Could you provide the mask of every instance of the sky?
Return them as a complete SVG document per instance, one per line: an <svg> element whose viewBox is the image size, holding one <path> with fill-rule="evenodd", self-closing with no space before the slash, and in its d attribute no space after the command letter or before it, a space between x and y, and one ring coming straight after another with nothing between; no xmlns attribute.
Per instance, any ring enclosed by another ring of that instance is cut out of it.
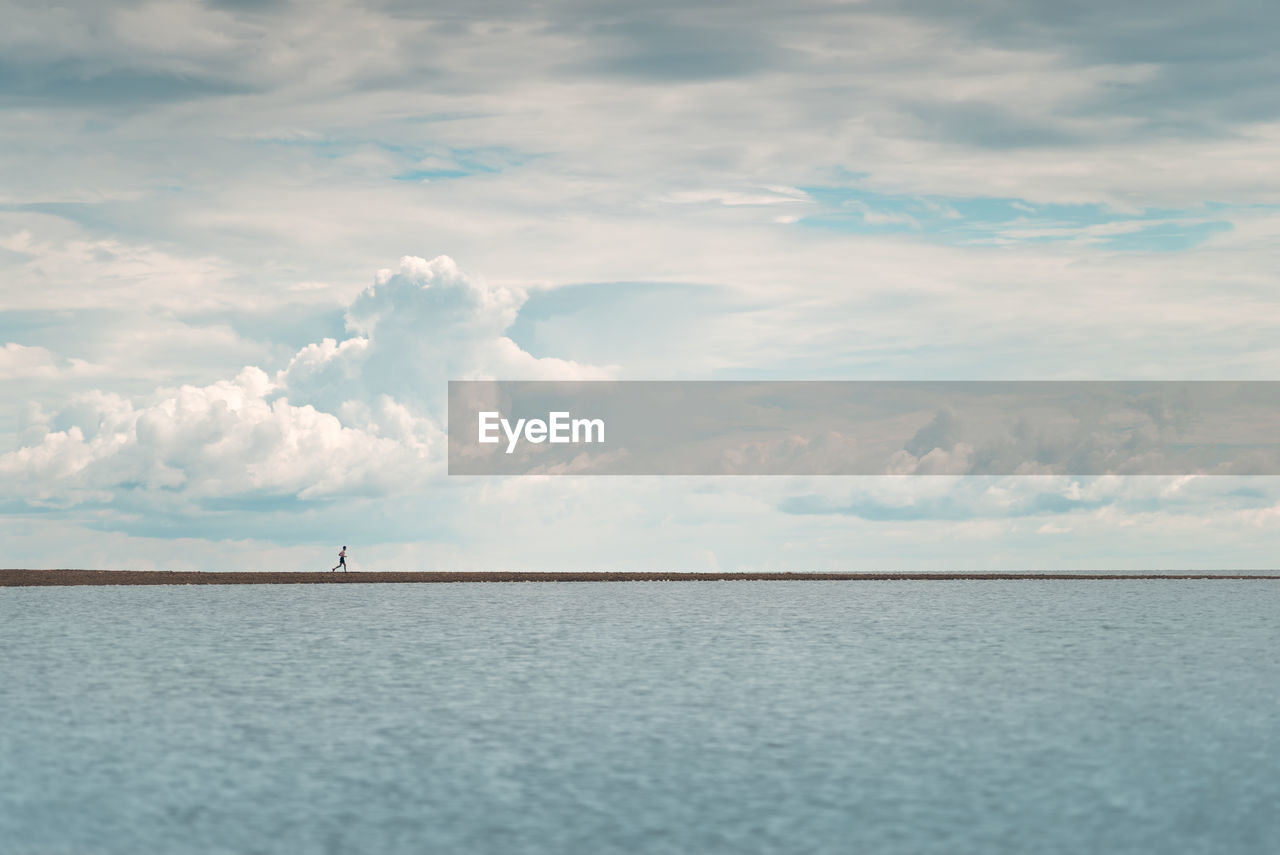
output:
<svg viewBox="0 0 1280 855"><path fill-rule="evenodd" d="M355 569L975 570L1274 568L1280 540L1280 480L1260 477L452 478L445 473L445 392L448 379L1268 380L1280 365L1280 99L1279 6L1262 0L1062 3L1037 0L806 2L218 2L0 3L0 427L0 530L6 567L325 570L345 542Z"/></svg>

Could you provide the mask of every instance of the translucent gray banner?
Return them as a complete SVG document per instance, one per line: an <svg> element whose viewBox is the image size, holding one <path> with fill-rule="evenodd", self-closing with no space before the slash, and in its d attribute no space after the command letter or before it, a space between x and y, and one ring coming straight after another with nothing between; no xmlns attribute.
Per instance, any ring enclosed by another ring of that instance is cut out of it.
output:
<svg viewBox="0 0 1280 855"><path fill-rule="evenodd" d="M689 381L450 381L448 469L451 475L1172 475L1191 474L1280 475L1280 382L1107 382Z"/></svg>

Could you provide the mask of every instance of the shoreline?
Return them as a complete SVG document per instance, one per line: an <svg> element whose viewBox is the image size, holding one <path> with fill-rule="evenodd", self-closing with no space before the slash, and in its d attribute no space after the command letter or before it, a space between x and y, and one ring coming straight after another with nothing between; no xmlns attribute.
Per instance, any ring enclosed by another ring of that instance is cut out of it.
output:
<svg viewBox="0 0 1280 855"><path fill-rule="evenodd" d="M567 572L505 571L379 571L336 573L324 572L228 571L149 571L60 569L0 569L0 587L92 586L294 584L463 583L514 582L645 582L702 581L1005 581L1202 580L1280 580L1279 572L1197 573L1147 573L945 572L869 572L865 573L797 572L703 572L583 571Z"/></svg>

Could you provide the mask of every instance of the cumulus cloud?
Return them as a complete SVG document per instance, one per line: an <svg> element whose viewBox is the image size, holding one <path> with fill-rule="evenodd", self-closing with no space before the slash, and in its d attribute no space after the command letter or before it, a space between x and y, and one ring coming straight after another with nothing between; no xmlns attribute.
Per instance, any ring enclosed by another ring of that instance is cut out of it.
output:
<svg viewBox="0 0 1280 855"><path fill-rule="evenodd" d="M355 335L339 343L331 338L302 349L276 379L295 401L305 401L332 411L350 399L368 401L383 394L441 417L447 381L478 379L549 380L608 379L610 370L552 357L537 357L521 349L506 334L528 296L523 289L491 285L460 270L455 261L444 255L430 260L406 255L397 270L381 269L372 284L355 298L345 312L347 329Z"/></svg>
<svg viewBox="0 0 1280 855"><path fill-rule="evenodd" d="M374 284L360 294L347 310L347 326L375 341L367 356L366 367L378 381L404 390L409 395L420 397L430 388L432 395L440 390L441 381L452 379L494 379L549 380L608 379L609 370L552 357L537 357L522 350L506 334L528 296L522 288L495 286L462 273L452 259L442 256L429 261L411 256L402 259L398 270L380 270Z"/></svg>
<svg viewBox="0 0 1280 855"><path fill-rule="evenodd" d="M59 430L48 430L40 442L0 456L0 471L33 506L59 506L110 501L118 491L137 491L163 502L166 495L197 500L224 496L287 495L305 499L354 494L382 494L402 490L425 477L430 449L441 440L422 424L403 420L394 402L384 401L380 412L369 413L362 428L345 427L337 416L272 396L276 389L262 369L249 367L233 378L205 386L158 390L147 402L135 404L118 396L99 393L76 401L60 418L78 418L78 422Z"/></svg>
<svg viewBox="0 0 1280 855"><path fill-rule="evenodd" d="M356 334L340 343L330 337L303 347L272 376L260 367L246 367L233 378L205 385L160 389L140 402L104 392L92 392L37 420L43 434L37 441L0 456L0 470L33 505L64 505L109 500L120 490L199 499L246 495L289 496L303 500L349 495L390 495L412 490L439 473L444 456L443 403L446 380L500 377L511 379L576 379L608 376L601 368L527 354L504 335L526 296L521 290L489 286L463 273L451 259L405 257L398 271L385 270L347 309L348 326ZM0 358L33 370L53 370L52 354L12 344L0 352Z"/></svg>

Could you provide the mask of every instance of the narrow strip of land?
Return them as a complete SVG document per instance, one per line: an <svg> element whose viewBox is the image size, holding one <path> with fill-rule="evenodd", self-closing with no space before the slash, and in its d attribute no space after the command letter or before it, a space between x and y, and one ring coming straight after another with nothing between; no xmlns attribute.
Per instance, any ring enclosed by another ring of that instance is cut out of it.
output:
<svg viewBox="0 0 1280 855"><path fill-rule="evenodd" d="M1022 580L1039 581L1112 580L1280 580L1280 573L1252 572L1224 573L1116 573L982 572L868 572L864 573L798 572L455 572L448 571L394 572L221 572L54 569L0 569L0 587L115 585L215 585L270 584L464 583L477 582L606 582L699 581L952 581Z"/></svg>

